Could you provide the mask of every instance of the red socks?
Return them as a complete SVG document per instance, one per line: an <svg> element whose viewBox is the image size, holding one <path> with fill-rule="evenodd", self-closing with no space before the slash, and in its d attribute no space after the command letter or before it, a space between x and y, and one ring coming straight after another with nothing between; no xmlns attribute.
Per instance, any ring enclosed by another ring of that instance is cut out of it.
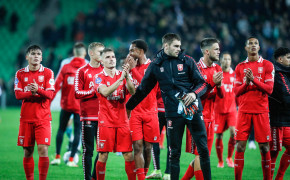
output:
<svg viewBox="0 0 290 180"><path fill-rule="evenodd" d="M23 160L23 164L26 177L27 180L34 180L34 161L33 157L27 158L24 157Z"/></svg>
<svg viewBox="0 0 290 180"><path fill-rule="evenodd" d="M271 159L271 179L273 179L273 177L275 169L275 165L277 157L278 157L279 151L270 151Z"/></svg>
<svg viewBox="0 0 290 180"><path fill-rule="evenodd" d="M195 171L194 173L196 180L204 180L202 170L197 170L199 171Z"/></svg>
<svg viewBox="0 0 290 180"><path fill-rule="evenodd" d="M146 176L149 170L149 168L144 168L144 170L145 176Z"/></svg>
<svg viewBox="0 0 290 180"><path fill-rule="evenodd" d="M194 169L190 164L189 166L181 180L190 180L192 177L193 179L193 177L195 173L194 174Z"/></svg>
<svg viewBox="0 0 290 180"><path fill-rule="evenodd" d="M144 168L138 168L136 171L137 176L138 180L144 180L145 179L145 175Z"/></svg>
<svg viewBox="0 0 290 180"><path fill-rule="evenodd" d="M107 164L99 161L97 161L96 172L96 176L98 180L104 180L105 178L106 165Z"/></svg>
<svg viewBox="0 0 290 180"><path fill-rule="evenodd" d="M234 163L235 167L234 166L235 174L235 180L242 180L242 175L244 164L244 152L237 152L236 150Z"/></svg>
<svg viewBox="0 0 290 180"><path fill-rule="evenodd" d="M262 160L261 161L263 173L264 180L270 180L271 176L271 160L270 151L266 152L268 153L261 153Z"/></svg>
<svg viewBox="0 0 290 180"><path fill-rule="evenodd" d="M289 166L290 162L290 150L288 149L286 149L286 150L283 154L280 161L280 165L277 173L276 180L281 180L279 179L283 180L283 179L285 172Z"/></svg>
<svg viewBox="0 0 290 180"><path fill-rule="evenodd" d="M135 161L125 161L125 170L127 174L128 180L136 180L136 172L134 171L135 169Z"/></svg>
<svg viewBox="0 0 290 180"><path fill-rule="evenodd" d="M39 180L46 180L47 175L49 167L49 158L47 157L39 157L38 170L39 168Z"/></svg>
<svg viewBox="0 0 290 180"><path fill-rule="evenodd" d="M219 162L223 162L223 144L222 139L218 139L217 137L215 145L216 149L217 155Z"/></svg>
<svg viewBox="0 0 290 180"><path fill-rule="evenodd" d="M230 137L229 141L228 142L228 157L232 157L234 150L236 142L234 138Z"/></svg>

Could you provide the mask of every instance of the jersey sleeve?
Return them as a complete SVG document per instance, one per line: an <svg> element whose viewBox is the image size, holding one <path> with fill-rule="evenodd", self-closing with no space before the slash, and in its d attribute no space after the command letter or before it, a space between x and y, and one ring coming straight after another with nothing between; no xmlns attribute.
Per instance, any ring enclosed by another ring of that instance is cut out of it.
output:
<svg viewBox="0 0 290 180"><path fill-rule="evenodd" d="M84 99L91 98L95 96L95 92L94 88L92 88L88 90L84 90L85 84L85 80L83 68L79 68L77 71L75 79L75 97L78 99Z"/></svg>
<svg viewBox="0 0 290 180"><path fill-rule="evenodd" d="M189 62L190 62L190 78L194 85L195 85L192 90L196 95L197 97L201 97L202 95L206 93L208 84L206 82L203 77L201 72L195 61L192 57L188 56L185 57L187 57Z"/></svg>
<svg viewBox="0 0 290 180"><path fill-rule="evenodd" d="M259 81L256 77L253 81L253 82L258 88L259 89L264 92L268 94L269 96L272 93L274 84L274 79L275 73L274 69L273 64L269 62L269 64L266 64L265 71L265 78L264 82Z"/></svg>
<svg viewBox="0 0 290 180"><path fill-rule="evenodd" d="M136 68L134 68L131 70L132 76L132 77L140 83L141 83L143 77L138 71Z"/></svg>
<svg viewBox="0 0 290 180"><path fill-rule="evenodd" d="M19 71L17 71L15 75L14 86L14 91L22 91L23 93L23 89L22 84L20 80L21 80Z"/></svg>

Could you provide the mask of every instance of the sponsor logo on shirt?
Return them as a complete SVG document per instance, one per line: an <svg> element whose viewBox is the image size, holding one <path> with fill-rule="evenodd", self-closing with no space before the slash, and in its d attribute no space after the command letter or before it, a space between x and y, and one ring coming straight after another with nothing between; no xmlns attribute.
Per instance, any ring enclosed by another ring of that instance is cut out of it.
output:
<svg viewBox="0 0 290 180"><path fill-rule="evenodd" d="M183 71L183 64L179 64L177 65L178 71Z"/></svg>
<svg viewBox="0 0 290 180"><path fill-rule="evenodd" d="M15 78L14 84L17 85L19 82L18 78Z"/></svg>
<svg viewBox="0 0 290 180"><path fill-rule="evenodd" d="M67 83L70 85L74 85L74 77L70 76L67 78Z"/></svg>
<svg viewBox="0 0 290 180"><path fill-rule="evenodd" d="M160 72L164 72L164 67L160 67Z"/></svg>
<svg viewBox="0 0 290 180"><path fill-rule="evenodd" d="M89 89L90 88L94 87L94 85L93 81L90 81L89 85Z"/></svg>
<svg viewBox="0 0 290 180"><path fill-rule="evenodd" d="M100 77L97 77L95 80L95 84L100 84L102 80Z"/></svg>

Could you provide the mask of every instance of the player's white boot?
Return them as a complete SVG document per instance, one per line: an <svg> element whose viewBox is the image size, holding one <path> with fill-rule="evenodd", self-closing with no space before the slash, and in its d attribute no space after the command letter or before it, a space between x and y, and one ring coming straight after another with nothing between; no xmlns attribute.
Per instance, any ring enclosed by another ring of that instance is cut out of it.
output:
<svg viewBox="0 0 290 180"><path fill-rule="evenodd" d="M161 170L153 170L150 175L146 176L146 179L161 179L162 177L162 175Z"/></svg>
<svg viewBox="0 0 290 180"><path fill-rule="evenodd" d="M61 161L59 157L58 159L54 159L49 163L52 165L60 165Z"/></svg>
<svg viewBox="0 0 290 180"><path fill-rule="evenodd" d="M164 174L163 179L164 180L171 180L170 174Z"/></svg>
<svg viewBox="0 0 290 180"><path fill-rule="evenodd" d="M73 161L68 161L67 164L67 166L72 167L78 167L78 165Z"/></svg>

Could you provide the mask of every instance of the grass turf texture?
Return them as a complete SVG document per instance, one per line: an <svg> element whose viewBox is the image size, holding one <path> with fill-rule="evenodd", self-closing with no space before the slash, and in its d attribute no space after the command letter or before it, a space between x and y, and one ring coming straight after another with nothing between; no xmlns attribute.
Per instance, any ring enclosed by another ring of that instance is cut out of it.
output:
<svg viewBox="0 0 290 180"><path fill-rule="evenodd" d="M5 110L0 110L0 140L1 144L0 169L0 180L12 179L16 179L18 180L25 179L24 169L22 164L23 154L24 154L22 148L17 146L17 139L19 123L20 108L9 108ZM243 174L243 179L263 179L261 165L261 157L258 149L254 150L247 149L245 153L245 164ZM83 173L81 159L78 164L80 166L76 168L71 168L66 166L62 160L61 166L52 166L50 165L47 179L60 179L58 180L67 179L76 180L83 179ZM228 131L224 133L224 152L223 154L225 165L223 169L217 168L217 158L214 145L212 149L211 160L212 179L234 179L234 168L227 167L225 160L227 156L227 144L229 137L229 133ZM122 156L118 156L114 153L110 153L107 163L106 172L106 179L127 179L124 166L124 160ZM55 152L55 141L59 120L59 112L52 112L53 121L52 122L52 136L51 145L49 148L49 155L50 161L54 158ZM180 166L180 179L185 172L189 164L194 156L184 152L185 142L185 134L184 137ZM34 171L35 179L38 179L38 157L37 148L35 148L34 155L35 167ZM166 150L161 150L161 169L163 174L165 168L166 158ZM68 138L64 136L61 155L65 153L68 142ZM285 150L284 148L279 154L276 164L275 175L276 175L281 156ZM284 179L290 179L290 171L288 167ZM151 163L149 173L150 173L153 167L152 162Z"/></svg>

